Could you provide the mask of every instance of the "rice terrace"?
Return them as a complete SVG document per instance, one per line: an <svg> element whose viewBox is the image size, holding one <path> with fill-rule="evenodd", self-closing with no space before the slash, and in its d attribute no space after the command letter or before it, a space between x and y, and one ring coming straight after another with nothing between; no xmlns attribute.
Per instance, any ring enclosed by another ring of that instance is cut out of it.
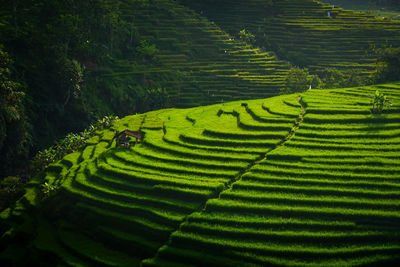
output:
<svg viewBox="0 0 400 267"><path fill-rule="evenodd" d="M52 1L8 0L0 6L0 120L0 262L2 266L400 266L400 19L400 1L262 0L130 0Z"/></svg>

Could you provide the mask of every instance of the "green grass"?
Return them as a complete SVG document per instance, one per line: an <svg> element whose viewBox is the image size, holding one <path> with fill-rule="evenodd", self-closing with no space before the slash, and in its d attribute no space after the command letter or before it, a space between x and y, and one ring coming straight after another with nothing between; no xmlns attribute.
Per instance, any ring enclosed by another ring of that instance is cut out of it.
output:
<svg viewBox="0 0 400 267"><path fill-rule="evenodd" d="M76 265L99 264L105 265L184 266L204 264L225 266L258 265L322 266L380 264L397 262L400 249L400 169L399 108L398 83L373 87L326 90L310 90L300 95L307 106L301 107L298 94L266 99L239 101L187 109L166 109L124 118L112 126L111 130L99 131L86 148L69 155L49 167L43 177L61 188L46 201L40 201L39 179L27 189L27 194L11 208L0 214L8 230L1 240L5 244L14 239L0 257L9 261L18 254L18 246L28 246L52 255L53 262ZM370 113L364 98L377 87L384 87L387 94L391 94L394 105L387 114L375 115ZM145 135L144 142L125 148L115 148L115 141L111 142L113 130L138 129L141 125ZM37 215L21 229L18 218ZM30 232L35 233L29 238L21 239L21 230L26 236Z"/></svg>

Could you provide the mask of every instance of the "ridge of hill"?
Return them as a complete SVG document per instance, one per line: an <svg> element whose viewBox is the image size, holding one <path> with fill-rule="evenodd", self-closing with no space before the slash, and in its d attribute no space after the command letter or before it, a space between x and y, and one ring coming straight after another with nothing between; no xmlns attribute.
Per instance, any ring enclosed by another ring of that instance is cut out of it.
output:
<svg viewBox="0 0 400 267"><path fill-rule="evenodd" d="M187 109L165 109L126 117L114 123L110 129L97 132L84 150L72 153L47 168L44 179L58 190L42 201L40 189L44 178L38 178L27 185L25 196L13 206L1 213L0 261L15 264L22 264L26 261L52 264L126 266L144 265L149 266L211 265L231 266L236 265L359 265L398 262L400 249L400 182L399 178L400 168L400 82L366 87L326 90L309 90L305 93L273 97L268 99L246 100ZM114 132L126 129L145 131L144 141L129 148L115 148ZM385 109L382 114L372 114L369 95L373 94L378 89L391 99L393 106Z"/></svg>
<svg viewBox="0 0 400 267"><path fill-rule="evenodd" d="M123 1L122 7L124 20L131 21L134 26L136 33L151 44L155 44L159 52L156 56L158 64L150 68L145 65L143 70L137 69L132 71L132 62L124 59L117 60L112 76L122 77L133 76L143 80L149 84L153 82L145 77L147 73L167 73L171 71L181 73L180 81L161 81L160 86L165 87L173 102L173 106L188 107L244 99L251 99L262 98L277 95L282 87L289 67L288 63L277 59L273 52L263 51L244 42L235 40L216 25L187 7L170 0L158 0L156 1Z"/></svg>
<svg viewBox="0 0 400 267"><path fill-rule="evenodd" d="M232 1L222 0L216 1L214 5L210 5L210 1L203 1L181 0L180 2L200 12L220 26L229 33L234 34L245 28L254 34L260 46L271 47L279 56L299 65L304 66L317 73L328 67L332 67L345 70L353 69L358 71L363 75L370 75L375 69L375 56L366 54L372 45L379 47L387 45L400 46L400 37L397 33L400 28L400 22L388 19L377 18L365 13L346 10L315 0L293 0L271 1L250 0L245 2L237 0Z"/></svg>

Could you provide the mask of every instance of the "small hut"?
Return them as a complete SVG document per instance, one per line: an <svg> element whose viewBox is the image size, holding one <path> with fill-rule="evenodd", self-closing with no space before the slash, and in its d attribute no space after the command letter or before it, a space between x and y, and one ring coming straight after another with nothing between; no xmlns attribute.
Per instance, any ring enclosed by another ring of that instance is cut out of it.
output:
<svg viewBox="0 0 400 267"><path fill-rule="evenodd" d="M135 144L139 143L137 142L142 142L144 137L145 133L141 131L135 131L125 130L117 134L113 137L116 138L116 147L122 146L126 147L130 147L129 137L134 137L135 139Z"/></svg>

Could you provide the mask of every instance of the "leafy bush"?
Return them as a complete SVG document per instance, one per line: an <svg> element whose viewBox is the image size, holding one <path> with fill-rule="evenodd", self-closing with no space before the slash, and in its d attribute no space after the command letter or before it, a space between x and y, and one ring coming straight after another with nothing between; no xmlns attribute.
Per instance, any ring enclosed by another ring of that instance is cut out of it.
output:
<svg viewBox="0 0 400 267"><path fill-rule="evenodd" d="M387 96L378 90L377 89L374 96L370 96L372 99L371 103L372 105L372 110L371 108L372 113L376 113L378 114L382 113L384 107L388 107L391 106L391 103Z"/></svg>
<svg viewBox="0 0 400 267"><path fill-rule="evenodd" d="M319 76L323 82L323 87L326 88L338 88L345 83L345 74L341 71L335 68L326 68L321 72Z"/></svg>
<svg viewBox="0 0 400 267"><path fill-rule="evenodd" d="M352 87L361 86L366 84L361 75L360 71L355 69L345 70L341 70L334 68L326 68L319 72L319 76L322 82L321 88L339 88Z"/></svg>
<svg viewBox="0 0 400 267"><path fill-rule="evenodd" d="M137 52L144 62L149 62L156 61L156 57L159 52L159 50L157 49L155 44L150 45L147 40L142 40L140 43L140 44L136 49Z"/></svg>
<svg viewBox="0 0 400 267"><path fill-rule="evenodd" d="M292 67L289 71L285 81L285 88L281 89L281 94L288 94L296 92L302 92L310 88L310 86L313 88L319 88L321 84L321 81L317 75L310 75L307 69L302 69L299 67Z"/></svg>
<svg viewBox="0 0 400 267"><path fill-rule="evenodd" d="M310 83L311 87L311 88L318 89L322 87L323 83L318 75L310 75L309 78Z"/></svg>
<svg viewBox="0 0 400 267"><path fill-rule="evenodd" d="M91 125L86 129L82 132L78 134L73 133L69 133L66 137L58 142L53 146L47 149L38 152L32 160L33 173L42 171L45 167L54 162L63 158L67 154L71 153L80 149L84 148L88 139L95 135L96 131L106 129L110 127L114 121L120 119L116 116L107 116L102 119Z"/></svg>
<svg viewBox="0 0 400 267"><path fill-rule="evenodd" d="M372 48L374 53L378 56L376 64L376 70L373 76L373 80L375 83L379 83L391 81L395 81L400 80L400 47L397 48L389 47L378 49Z"/></svg>
<svg viewBox="0 0 400 267"><path fill-rule="evenodd" d="M366 85L367 82L361 76L361 74L359 70L352 69L346 72L347 76L346 80L345 87L354 87Z"/></svg>
<svg viewBox="0 0 400 267"><path fill-rule="evenodd" d="M148 111L149 110L164 108L168 107L169 103L169 97L167 92L165 88L158 88L154 89L147 89L146 94L144 102L147 107Z"/></svg>
<svg viewBox="0 0 400 267"><path fill-rule="evenodd" d="M244 30L239 31L238 35L240 39L248 43L252 43L255 42L255 35L254 35L248 31L245 30L247 29L242 29Z"/></svg>
<svg viewBox="0 0 400 267"><path fill-rule="evenodd" d="M45 197L47 197L53 192L58 188L54 185L49 184L51 183L45 182L41 185L41 190Z"/></svg>

